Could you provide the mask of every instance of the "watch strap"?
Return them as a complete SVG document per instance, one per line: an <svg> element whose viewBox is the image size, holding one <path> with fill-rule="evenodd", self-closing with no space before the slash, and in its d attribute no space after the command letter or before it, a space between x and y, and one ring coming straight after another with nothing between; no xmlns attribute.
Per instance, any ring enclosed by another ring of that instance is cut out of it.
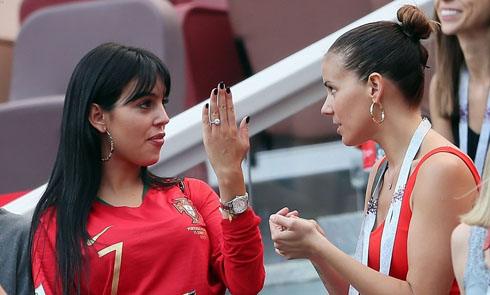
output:
<svg viewBox="0 0 490 295"><path fill-rule="evenodd" d="M226 211L230 216L232 216L240 214L244 212L248 209L249 201L249 197L247 192L243 195L238 195L230 201L224 202L220 199L220 205L221 209ZM244 207L239 210L241 211L236 211L235 207L237 207L236 204L240 202L246 202L246 206L242 206Z"/></svg>

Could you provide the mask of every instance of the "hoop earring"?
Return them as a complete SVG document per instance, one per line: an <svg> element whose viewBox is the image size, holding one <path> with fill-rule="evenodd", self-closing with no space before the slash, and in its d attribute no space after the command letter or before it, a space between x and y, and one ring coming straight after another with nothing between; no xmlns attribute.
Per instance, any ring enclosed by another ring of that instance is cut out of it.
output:
<svg viewBox="0 0 490 295"><path fill-rule="evenodd" d="M110 151L107 157L101 159L102 162L106 162L110 160L112 156L114 149L114 141L111 135L107 129L106 128L105 132L108 136L110 141Z"/></svg>
<svg viewBox="0 0 490 295"><path fill-rule="evenodd" d="M370 107L369 113L371 118L375 123L380 124L385 120L385 114L384 109L381 103L375 102L373 102ZM376 104L378 104L380 109L381 115L381 119L377 121L374 115L374 108Z"/></svg>

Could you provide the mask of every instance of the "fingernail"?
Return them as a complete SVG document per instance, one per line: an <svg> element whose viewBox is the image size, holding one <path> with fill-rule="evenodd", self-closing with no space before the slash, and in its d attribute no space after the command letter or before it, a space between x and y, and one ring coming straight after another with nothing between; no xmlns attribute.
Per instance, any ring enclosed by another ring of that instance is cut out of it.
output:
<svg viewBox="0 0 490 295"><path fill-rule="evenodd" d="M224 82L220 82L219 84L219 88L222 89L224 89Z"/></svg>
<svg viewBox="0 0 490 295"><path fill-rule="evenodd" d="M231 91L229 87L226 88L226 93L228 93L228 95Z"/></svg>
<svg viewBox="0 0 490 295"><path fill-rule="evenodd" d="M214 88L213 92L216 96L218 93L218 89L216 88Z"/></svg>
<svg viewBox="0 0 490 295"><path fill-rule="evenodd" d="M209 103L206 103L205 106L206 109L210 108L209 107Z"/></svg>
<svg viewBox="0 0 490 295"><path fill-rule="evenodd" d="M250 120L250 116L247 116L246 121L247 125L248 124Z"/></svg>

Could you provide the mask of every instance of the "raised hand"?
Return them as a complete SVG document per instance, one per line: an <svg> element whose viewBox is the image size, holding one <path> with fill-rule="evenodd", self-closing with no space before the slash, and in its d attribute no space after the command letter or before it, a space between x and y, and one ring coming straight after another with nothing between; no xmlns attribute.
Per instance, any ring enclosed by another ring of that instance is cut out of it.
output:
<svg viewBox="0 0 490 295"><path fill-rule="evenodd" d="M249 117L242 119L239 130L237 127L231 90L221 82L217 87L211 91L210 99L210 103L205 106L202 113L203 137L204 146L209 160L217 176L220 189L221 198L225 201L231 199L236 195L245 194L245 188L241 166L241 164L249 149L249 130L248 125Z"/></svg>

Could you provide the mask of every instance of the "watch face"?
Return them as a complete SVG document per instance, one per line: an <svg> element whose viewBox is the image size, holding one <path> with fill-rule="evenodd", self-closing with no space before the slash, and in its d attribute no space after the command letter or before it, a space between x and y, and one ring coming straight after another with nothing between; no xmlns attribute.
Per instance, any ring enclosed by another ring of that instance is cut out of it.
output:
<svg viewBox="0 0 490 295"><path fill-rule="evenodd" d="M243 213L247 208L248 206L248 198L239 198L233 202L233 210L235 214Z"/></svg>

